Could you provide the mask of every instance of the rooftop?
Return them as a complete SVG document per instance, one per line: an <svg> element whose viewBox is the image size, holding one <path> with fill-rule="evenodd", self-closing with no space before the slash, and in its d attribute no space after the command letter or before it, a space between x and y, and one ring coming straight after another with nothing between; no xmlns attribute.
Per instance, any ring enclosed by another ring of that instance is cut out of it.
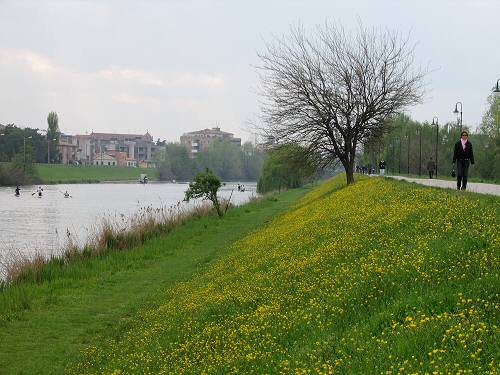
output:
<svg viewBox="0 0 500 375"><path fill-rule="evenodd" d="M123 140L141 140L153 142L153 138L148 131L145 135L137 134L129 134L107 133L99 133L93 132L89 135L77 135L78 138L83 139L87 139L108 140L112 139Z"/></svg>
<svg viewBox="0 0 500 375"><path fill-rule="evenodd" d="M188 132L183 134L184 136L188 135L207 134L219 134L224 135L233 136L233 133L232 133L221 131L219 127L215 127L210 129L209 128L203 129L205 130L201 130L190 132Z"/></svg>

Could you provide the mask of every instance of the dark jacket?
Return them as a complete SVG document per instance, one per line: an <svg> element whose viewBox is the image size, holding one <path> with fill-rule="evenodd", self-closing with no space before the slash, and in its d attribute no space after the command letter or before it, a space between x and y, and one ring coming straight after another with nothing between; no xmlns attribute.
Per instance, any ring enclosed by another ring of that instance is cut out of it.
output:
<svg viewBox="0 0 500 375"><path fill-rule="evenodd" d="M457 159L470 159L471 164L474 164L474 160L472 144L467 140L465 150L463 148L461 143L461 139L455 144L453 158L453 163L455 163Z"/></svg>
<svg viewBox="0 0 500 375"><path fill-rule="evenodd" d="M436 168L436 164L433 160L429 160L427 163L427 170L430 171L434 171Z"/></svg>

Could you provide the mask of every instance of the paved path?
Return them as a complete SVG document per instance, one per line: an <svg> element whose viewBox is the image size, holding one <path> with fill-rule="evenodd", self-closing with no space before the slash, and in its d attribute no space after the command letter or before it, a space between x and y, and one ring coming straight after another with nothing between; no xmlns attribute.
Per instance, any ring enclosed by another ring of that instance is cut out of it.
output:
<svg viewBox="0 0 500 375"><path fill-rule="evenodd" d="M437 179L411 178L400 176L387 176L387 177L396 179L400 180L404 180L417 183L428 186L434 186L443 188L447 188L456 189L456 181L443 180ZM467 191L479 193L495 195L500 196L500 185L496 184L479 183L467 182Z"/></svg>

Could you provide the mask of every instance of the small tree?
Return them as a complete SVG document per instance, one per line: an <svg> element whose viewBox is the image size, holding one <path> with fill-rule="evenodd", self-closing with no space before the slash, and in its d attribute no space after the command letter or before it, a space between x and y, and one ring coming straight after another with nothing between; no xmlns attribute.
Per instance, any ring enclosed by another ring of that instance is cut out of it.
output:
<svg viewBox="0 0 500 375"><path fill-rule="evenodd" d="M223 217L223 213L221 210L217 195L218 190L221 186L221 181L211 170L207 168L204 172L199 173L195 178L194 182L191 182L188 189L185 193L185 198L184 200L188 202L192 199L201 198L204 200L210 200L213 204L216 210L219 217Z"/></svg>

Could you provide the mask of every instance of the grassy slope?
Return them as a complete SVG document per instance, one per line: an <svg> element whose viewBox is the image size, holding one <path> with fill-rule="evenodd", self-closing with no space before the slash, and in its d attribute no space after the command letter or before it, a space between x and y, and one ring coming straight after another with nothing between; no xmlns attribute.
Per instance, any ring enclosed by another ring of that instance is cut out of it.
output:
<svg viewBox="0 0 500 375"><path fill-rule="evenodd" d="M338 180L334 179L307 196L286 214L275 219L267 226L238 241L227 255L213 262L207 269L157 295L157 304L145 309L105 343L90 343L78 362L70 368L75 372L135 373L234 372L276 373L282 371L368 374L385 372L394 373L459 372L466 369L474 373L499 373L500 331L499 325L500 297L499 269L500 261L500 200L495 197L443 190L376 178L365 179L330 194Z"/></svg>
<svg viewBox="0 0 500 375"><path fill-rule="evenodd" d="M233 242L288 208L290 204L305 193L306 189L300 189L229 211L222 221L214 217L195 219L166 236L150 240L142 247L128 251L111 253L102 258L87 260L68 265L60 269L53 265L44 271L46 281L38 285L27 282L12 286L0 292L0 374L33 373L63 373L67 363L73 361L80 350L97 342L101 336L115 335L126 328L139 309L154 305L160 291L177 283L186 281L213 261L229 251Z"/></svg>
<svg viewBox="0 0 500 375"><path fill-rule="evenodd" d="M77 166L53 164L37 164L36 167L39 177L46 183L67 183L84 182L111 181L130 180L137 181L141 173L146 173L151 180L157 180L157 173L156 169L144 168L122 167L109 167L87 166Z"/></svg>

